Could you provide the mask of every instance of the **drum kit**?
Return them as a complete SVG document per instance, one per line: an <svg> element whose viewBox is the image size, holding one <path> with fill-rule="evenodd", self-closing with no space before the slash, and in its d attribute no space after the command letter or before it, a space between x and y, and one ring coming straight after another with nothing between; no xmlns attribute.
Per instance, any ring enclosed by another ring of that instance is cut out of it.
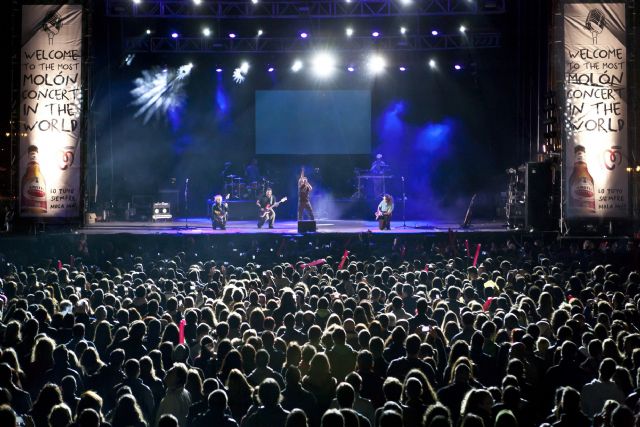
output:
<svg viewBox="0 0 640 427"><path fill-rule="evenodd" d="M225 179L224 192L230 194L232 199L256 199L263 195L268 187L272 186L273 182L265 178L261 178L257 181L245 182L245 178L232 174L226 175Z"/></svg>

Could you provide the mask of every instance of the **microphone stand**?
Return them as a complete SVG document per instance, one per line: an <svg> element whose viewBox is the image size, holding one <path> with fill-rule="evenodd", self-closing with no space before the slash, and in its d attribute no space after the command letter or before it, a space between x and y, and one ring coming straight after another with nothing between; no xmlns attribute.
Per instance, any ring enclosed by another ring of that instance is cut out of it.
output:
<svg viewBox="0 0 640 427"><path fill-rule="evenodd" d="M403 208L402 215L403 225L397 228L410 228L410 227L406 225L406 203L405 182L405 177L401 175L402 196Z"/></svg>
<svg viewBox="0 0 640 427"><path fill-rule="evenodd" d="M188 223L188 188L189 178L187 178L185 182L185 188L184 192L185 202L185 224L184 228L187 229L189 228Z"/></svg>

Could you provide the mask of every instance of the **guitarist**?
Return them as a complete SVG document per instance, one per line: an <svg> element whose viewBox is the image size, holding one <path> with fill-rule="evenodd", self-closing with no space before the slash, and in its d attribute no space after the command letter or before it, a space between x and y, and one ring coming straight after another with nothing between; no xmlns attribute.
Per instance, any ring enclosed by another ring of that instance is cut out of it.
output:
<svg viewBox="0 0 640 427"><path fill-rule="evenodd" d="M274 200L276 200L272 193L272 188L267 188L264 195L256 201L256 205L260 208L258 220L258 228L262 228L265 222L268 222L268 227L272 230L274 223L276 217L274 209L281 203L287 200L286 197L277 202Z"/></svg>
<svg viewBox="0 0 640 427"><path fill-rule="evenodd" d="M390 194L384 194L382 201L379 204L375 216L379 223L379 230L390 230L390 222L394 206L393 199Z"/></svg>
<svg viewBox="0 0 640 427"><path fill-rule="evenodd" d="M226 225L228 213L228 203L225 201L223 202L222 196L218 194L215 196L213 204L211 210L212 229L220 228L222 230L226 230Z"/></svg>

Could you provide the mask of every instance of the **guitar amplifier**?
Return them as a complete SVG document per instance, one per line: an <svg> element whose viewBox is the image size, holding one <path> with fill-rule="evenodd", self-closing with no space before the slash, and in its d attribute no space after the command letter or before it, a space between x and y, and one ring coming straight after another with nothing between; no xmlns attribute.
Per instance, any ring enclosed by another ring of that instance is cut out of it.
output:
<svg viewBox="0 0 640 427"><path fill-rule="evenodd" d="M317 228L315 220L299 220L298 223L298 233L316 232Z"/></svg>

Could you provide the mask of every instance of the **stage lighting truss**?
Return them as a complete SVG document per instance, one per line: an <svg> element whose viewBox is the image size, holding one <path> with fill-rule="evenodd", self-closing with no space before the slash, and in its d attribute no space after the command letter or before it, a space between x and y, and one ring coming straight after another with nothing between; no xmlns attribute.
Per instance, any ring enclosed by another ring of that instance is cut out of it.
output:
<svg viewBox="0 0 640 427"><path fill-rule="evenodd" d="M427 1L417 0L406 6L399 0L358 1L330 0L299 1L283 0L263 0L256 4L248 0L228 0L222 1L204 0L198 5L194 5L192 1L180 0L146 0L136 3L129 0L106 0L106 16L119 17L169 18L262 19L273 18L282 19L289 18L293 19L306 18L320 19L327 18L383 17L394 16L450 16L500 14L506 12L506 0L433 0Z"/></svg>
<svg viewBox="0 0 640 427"><path fill-rule="evenodd" d="M171 220L172 216L170 208L170 203L164 202L157 202L153 204L152 217L152 221L165 220Z"/></svg>
<svg viewBox="0 0 640 427"><path fill-rule="evenodd" d="M405 36L392 35L373 38L368 36L350 37L348 43L340 43L337 38L321 37L315 37L307 39L301 39L297 37L245 37L237 37L233 39L223 38L218 39L203 37L182 37L176 40L169 37L130 37L124 39L124 51L128 53L267 53L308 52L328 46L333 46L332 51L354 52L371 50L382 51L433 51L467 49L474 49L497 48L501 46L501 36L500 32L469 33L461 34L457 32L453 34L441 34L434 37L430 33Z"/></svg>

